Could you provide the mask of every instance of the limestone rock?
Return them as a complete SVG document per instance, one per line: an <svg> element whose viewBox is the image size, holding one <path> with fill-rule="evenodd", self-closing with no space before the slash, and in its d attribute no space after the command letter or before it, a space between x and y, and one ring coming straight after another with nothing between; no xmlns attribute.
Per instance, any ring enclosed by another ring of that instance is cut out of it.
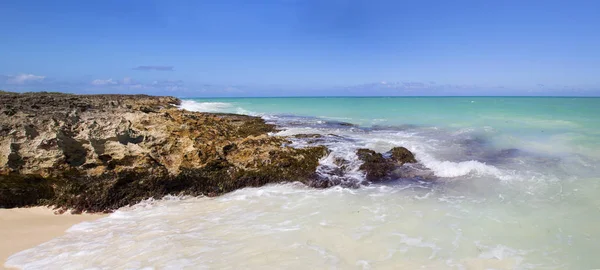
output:
<svg viewBox="0 0 600 270"><path fill-rule="evenodd" d="M0 92L0 207L10 207L45 204L71 208L81 211L108 211L149 198L159 198L168 194L203 195L216 195L239 188L283 181L300 181L307 184L314 175L319 159L328 152L324 146L299 149L283 146L289 143L285 138L266 135L276 128L264 122L261 118L241 115L190 112L178 109L179 100L172 97L156 97L141 95L75 95L56 93L29 93L21 94Z"/></svg>

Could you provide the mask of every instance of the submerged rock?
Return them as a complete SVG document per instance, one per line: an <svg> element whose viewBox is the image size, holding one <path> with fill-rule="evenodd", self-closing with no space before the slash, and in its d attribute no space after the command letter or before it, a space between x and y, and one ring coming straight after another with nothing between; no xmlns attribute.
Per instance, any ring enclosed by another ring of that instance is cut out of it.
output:
<svg viewBox="0 0 600 270"><path fill-rule="evenodd" d="M390 173L390 177L394 179L409 179L428 180L432 180L436 179L433 171L427 168L423 165L419 163L409 163L411 164L406 164L402 166L397 167L392 171Z"/></svg>
<svg viewBox="0 0 600 270"><path fill-rule="evenodd" d="M14 207L30 205L51 205L83 211L108 211L149 198L159 198L168 194L197 195L217 195L240 188L282 181L297 181L308 183L314 176L318 161L328 151L324 146L299 149L283 146L289 143L286 138L266 135L275 130L274 126L265 123L261 118L241 115L190 112L177 109L180 100L172 97L156 97L141 95L74 95L55 93L29 93L21 94L0 92L0 207Z"/></svg>

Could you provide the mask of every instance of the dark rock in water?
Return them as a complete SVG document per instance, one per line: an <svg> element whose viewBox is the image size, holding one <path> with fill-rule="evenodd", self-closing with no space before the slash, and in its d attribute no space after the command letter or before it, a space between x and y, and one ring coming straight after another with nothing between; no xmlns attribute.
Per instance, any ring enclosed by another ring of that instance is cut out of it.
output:
<svg viewBox="0 0 600 270"><path fill-rule="evenodd" d="M414 156L414 154L407 149L403 147L395 147L390 150L391 155L391 159L402 165L406 163L416 163L417 161Z"/></svg>
<svg viewBox="0 0 600 270"><path fill-rule="evenodd" d="M374 125L369 128L369 130L383 130L388 131L392 130L397 131L403 131L415 129L420 127L419 126L412 124L404 124L402 125Z"/></svg>
<svg viewBox="0 0 600 270"><path fill-rule="evenodd" d="M294 138L299 139L309 144L316 144L322 142L323 142L327 139L322 135L318 134L298 134L291 136Z"/></svg>
<svg viewBox="0 0 600 270"><path fill-rule="evenodd" d="M333 122L336 123L340 126L349 127L356 127L357 125L351 123L345 122Z"/></svg>
<svg viewBox="0 0 600 270"><path fill-rule="evenodd" d="M385 179L389 174L395 167L395 166L392 160L384 158L382 154L369 149L358 149L357 153L358 157L364 163L360 166L360 170L366 171L366 177L368 181L375 181Z"/></svg>
<svg viewBox="0 0 600 270"><path fill-rule="evenodd" d="M527 154L518 149L510 148L509 149L495 150L487 150L481 155L477 157L477 160L488 163L493 164L498 164L510 162L515 158L521 156L527 155Z"/></svg>
<svg viewBox="0 0 600 270"><path fill-rule="evenodd" d="M156 97L141 95L75 95L55 93L29 93L21 94L0 92L0 140L0 207L14 207L36 205L51 205L83 211L99 212L112 210L150 198L160 198L166 195L217 195L240 188L284 181L298 181L309 184L314 178L319 159L328 153L324 146L299 149L283 146L289 142L286 138L270 136L266 133L275 131L275 127L264 122L261 118L241 115L191 112L177 109L178 99L171 97Z"/></svg>
<svg viewBox="0 0 600 270"><path fill-rule="evenodd" d="M505 149L501 150L499 154L501 157L508 158L517 156L519 153L520 152L519 149L511 148L507 149Z"/></svg>
<svg viewBox="0 0 600 270"><path fill-rule="evenodd" d="M324 136L320 134L297 134L292 136L295 138L304 139L313 138L311 139L321 138Z"/></svg>
<svg viewBox="0 0 600 270"><path fill-rule="evenodd" d="M463 155L468 159L478 159L487 154L485 153L489 150L489 146L487 142L483 137L477 136L470 136L469 138L456 140L456 143L462 147L463 151Z"/></svg>
<svg viewBox="0 0 600 270"><path fill-rule="evenodd" d="M384 155L369 149L359 149L357 152L358 157L363 163L359 169L365 171L367 180L372 182L386 180L393 178L395 179L402 178L410 178L430 180L434 178L433 172L417 162L412 152L403 147L395 147ZM385 157L389 155L389 159Z"/></svg>

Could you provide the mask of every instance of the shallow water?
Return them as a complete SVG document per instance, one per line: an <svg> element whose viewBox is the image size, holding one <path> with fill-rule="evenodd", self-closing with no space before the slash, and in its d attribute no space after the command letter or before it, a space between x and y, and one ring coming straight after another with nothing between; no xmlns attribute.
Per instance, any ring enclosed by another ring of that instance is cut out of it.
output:
<svg viewBox="0 0 600 270"><path fill-rule="evenodd" d="M157 201L147 201L130 208L122 209L106 218L72 227L66 235L11 257L6 265L37 269L125 268L132 269L264 268L405 269L587 269L600 267L600 258L594 254L600 247L600 171L598 167L600 143L599 99L539 98L268 98L247 99L187 100L182 105L186 109L257 114L282 127L276 135L310 134L315 133L324 135L316 143L328 146L333 152L322 160L318 171L323 178L339 178L343 181L363 183L359 189L337 187L320 190L293 183L243 189L215 198L167 198ZM384 152L395 146L405 146L416 154L417 159L432 171L437 180L398 179L376 184L366 183L354 150L364 147ZM342 176L330 174L335 159L343 158L349 163ZM309 145L308 140L294 139L292 145L299 148ZM344 125L337 121L353 123L358 126Z"/></svg>

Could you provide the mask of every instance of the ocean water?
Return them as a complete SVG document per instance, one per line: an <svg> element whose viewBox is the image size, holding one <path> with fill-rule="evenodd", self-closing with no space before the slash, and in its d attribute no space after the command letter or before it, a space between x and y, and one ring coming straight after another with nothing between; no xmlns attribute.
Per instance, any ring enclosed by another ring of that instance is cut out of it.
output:
<svg viewBox="0 0 600 270"><path fill-rule="evenodd" d="M32 269L399 269L589 269L600 268L600 185L600 98L420 97L333 98L233 98L184 100L181 107L188 110L250 114L260 116L280 127L273 137L300 134L322 134L322 138L314 143L301 138L290 140L293 147L305 147L313 143L329 146L331 153L320 161L318 171L320 178L351 184L325 189L314 189L296 182L243 189L215 198L190 198L168 197L161 200L149 200L132 207L122 209L100 220L75 225L63 236L10 257L6 265ZM356 149L366 147L383 153L396 146L403 146L414 152L418 161L429 169L433 179L394 179L378 183L366 182L355 153ZM334 160L346 160L342 174L332 172L340 169Z"/></svg>

